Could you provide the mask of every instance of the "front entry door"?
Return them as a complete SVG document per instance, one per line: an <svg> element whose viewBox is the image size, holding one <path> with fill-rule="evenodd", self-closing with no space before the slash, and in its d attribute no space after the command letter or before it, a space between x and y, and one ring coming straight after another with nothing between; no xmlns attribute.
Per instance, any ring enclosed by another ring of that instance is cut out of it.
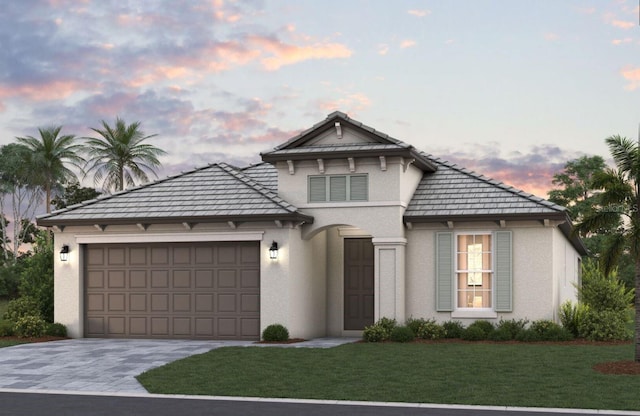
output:
<svg viewBox="0 0 640 416"><path fill-rule="evenodd" d="M374 247L370 238L344 239L344 330L361 330L374 323Z"/></svg>

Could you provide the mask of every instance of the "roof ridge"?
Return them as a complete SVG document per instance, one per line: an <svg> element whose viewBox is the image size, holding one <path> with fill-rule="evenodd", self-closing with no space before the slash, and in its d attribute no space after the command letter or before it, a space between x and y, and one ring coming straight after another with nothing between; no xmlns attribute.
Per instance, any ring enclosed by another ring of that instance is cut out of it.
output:
<svg viewBox="0 0 640 416"><path fill-rule="evenodd" d="M527 199L533 202L558 211L567 211L566 208L540 197L528 192L526 192L513 186L475 172L456 164L434 156L425 152L419 152L422 154L434 163L450 168L468 176L473 177L491 185L501 188L503 190Z"/></svg>
<svg viewBox="0 0 640 416"><path fill-rule="evenodd" d="M222 162L217 165L226 172L234 176L234 177L272 201L284 209L290 212L295 212L299 209L280 197L274 192L242 172L238 169L224 162Z"/></svg>

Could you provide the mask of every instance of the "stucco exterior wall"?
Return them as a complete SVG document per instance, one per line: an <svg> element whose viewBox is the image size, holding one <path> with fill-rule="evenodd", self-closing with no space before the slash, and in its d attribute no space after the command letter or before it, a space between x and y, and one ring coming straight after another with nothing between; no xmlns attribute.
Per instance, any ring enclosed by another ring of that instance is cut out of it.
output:
<svg viewBox="0 0 640 416"><path fill-rule="evenodd" d="M506 228L501 228L495 223L457 224L450 230L444 226L415 224L413 229L407 231L406 304L406 316L433 318L442 321L457 319L467 324L472 320L456 317L454 312L436 312L435 249L435 232L442 231L462 232L508 230L513 232L513 312L505 313L498 313L496 318L485 318L489 320L510 319L527 319L531 321L541 319L556 319L558 303L558 281L565 279L565 249L570 253L571 260L577 262L577 254L568 242L560 244L565 238L555 226L544 227L540 222L507 223ZM559 249L557 245L561 245L562 268L554 257ZM571 269L566 269L573 277ZM564 291L562 296L569 296Z"/></svg>

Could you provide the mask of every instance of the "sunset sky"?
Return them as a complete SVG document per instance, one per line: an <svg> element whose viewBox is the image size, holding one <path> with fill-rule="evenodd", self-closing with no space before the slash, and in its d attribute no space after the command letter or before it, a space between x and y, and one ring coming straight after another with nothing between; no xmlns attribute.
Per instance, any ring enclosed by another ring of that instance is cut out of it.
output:
<svg viewBox="0 0 640 416"><path fill-rule="evenodd" d="M415 147L543 197L551 185L551 178L567 161L585 154L609 157L603 138L615 134L637 139L640 120L640 36L638 0L442 0L438 1L336 0L168 0L164 1L84 0L14 0L3 2L0 17L0 146L14 141L16 136L37 135L37 127L64 125L63 133L89 136L102 119L112 123L118 115L127 122L140 121L146 134L158 133L151 143L167 151L159 177L224 160L240 166L259 161L259 153L283 142L337 110Z"/></svg>

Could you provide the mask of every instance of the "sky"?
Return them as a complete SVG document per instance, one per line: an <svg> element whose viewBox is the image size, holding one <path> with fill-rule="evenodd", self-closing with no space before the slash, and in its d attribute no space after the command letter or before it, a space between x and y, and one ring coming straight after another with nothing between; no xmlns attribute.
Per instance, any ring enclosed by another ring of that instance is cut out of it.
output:
<svg viewBox="0 0 640 416"><path fill-rule="evenodd" d="M241 166L260 162L260 154L318 123L336 110L421 150L545 198L554 173L561 171L567 161L586 155L609 156L604 139L616 133L637 140L640 120L640 36L638 0L237 0L14 0L3 2L0 15L0 146L13 142L17 136L38 135L37 127L63 126L62 134L97 136L90 128L120 117L129 123L139 121L145 134L158 134L148 142L167 151L157 175L161 178L222 161Z"/></svg>

